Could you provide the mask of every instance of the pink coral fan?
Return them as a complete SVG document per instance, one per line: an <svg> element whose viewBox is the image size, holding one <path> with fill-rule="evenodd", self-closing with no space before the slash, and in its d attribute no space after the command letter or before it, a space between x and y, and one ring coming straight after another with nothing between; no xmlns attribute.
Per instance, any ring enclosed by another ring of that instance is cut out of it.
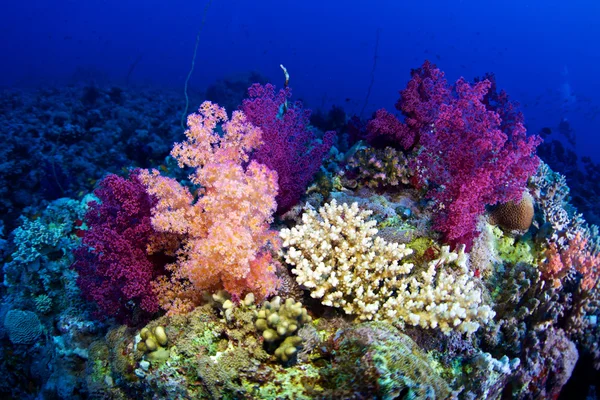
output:
<svg viewBox="0 0 600 400"><path fill-rule="evenodd" d="M186 166L196 168L190 178L193 183L202 187L198 199L173 179L160 176L157 171L141 173L141 178L150 193L159 199L153 210L152 223L157 231L182 234L182 244L176 264L168 266L171 276L161 278L155 286L161 300L161 305L171 313L185 311L192 307L202 291L223 289L239 297L252 291L258 298L264 298L275 290L278 282L275 272L275 266L271 261L271 251L278 251L279 243L276 232L269 229L276 206L275 197L277 193L277 174L265 166L255 161L248 162L248 153L261 144L261 130L250 123L241 111L235 111L229 121L225 109L206 101L201 106L198 113L188 116L187 140L174 146L172 153L182 167ZM222 122L223 135L216 132L216 126Z"/></svg>

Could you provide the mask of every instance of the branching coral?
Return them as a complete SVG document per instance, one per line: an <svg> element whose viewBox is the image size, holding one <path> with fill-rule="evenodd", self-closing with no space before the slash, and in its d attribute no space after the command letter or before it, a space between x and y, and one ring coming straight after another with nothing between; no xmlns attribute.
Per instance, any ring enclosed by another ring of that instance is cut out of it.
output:
<svg viewBox="0 0 600 400"><path fill-rule="evenodd" d="M549 228L548 236L548 240L556 243L562 246L575 237L579 233L586 235L586 227L581 215L577 213L575 208L569 204L569 196L570 190L566 183L566 178L562 175L551 170L546 163L541 163L537 170L536 174L531 177L528 184L530 192L542 211L543 223Z"/></svg>
<svg viewBox="0 0 600 400"><path fill-rule="evenodd" d="M404 245L389 243L376 236L376 221L366 221L370 211L360 211L356 202L350 206L346 204L338 205L335 199L320 209L318 214L312 210L307 210L302 218L303 223L291 229L283 229L280 234L283 240L283 247L288 248L285 257L287 263L294 266L293 273L297 275L297 282L310 289L312 298L321 298L323 304L342 308L348 314L356 314L362 319L369 320L377 317L381 305L387 297L391 296L396 285L398 276L410 272L413 264L400 264L401 260L413 252Z"/></svg>
<svg viewBox="0 0 600 400"><path fill-rule="evenodd" d="M444 333L454 330L464 333L472 333L478 329L481 322L485 323L490 321L495 314L489 306L484 304L482 292L468 267L468 259L464 252L464 247L460 248L458 252L450 252L448 246L444 246L438 259L429 262L426 271L401 280L395 297L390 297L382 307L388 318L399 317L408 324L428 328L434 328L439 327Z"/></svg>
<svg viewBox="0 0 600 400"><path fill-rule="evenodd" d="M408 159L403 153L390 147L383 149L377 149L368 147L358 150L348 161L348 166L350 170L345 175L346 181L355 181L360 184L373 188L392 186L397 186L401 184L408 184L409 180L412 175L408 165Z"/></svg>
<svg viewBox="0 0 600 400"><path fill-rule="evenodd" d="M482 291L477 287L475 278L467 265L468 259L462 248L458 253L450 252L448 247L443 247L439 258L428 263L424 271L412 273L414 264L400 262L413 251L403 244L389 243L376 235L375 221L366 221L370 211L360 211L356 203L351 206L344 204L338 206L335 200L320 209L318 214L312 210L307 210L303 217L303 223L291 229L282 229L283 247L287 249L284 260L291 265L299 283L310 290L312 298L321 298L324 305L342 308L348 314L357 315L361 320L382 319L400 319L408 324L431 328L439 328L445 332L455 330L465 333L470 333L478 329L480 323L493 319L494 313L489 306L483 304Z"/></svg>

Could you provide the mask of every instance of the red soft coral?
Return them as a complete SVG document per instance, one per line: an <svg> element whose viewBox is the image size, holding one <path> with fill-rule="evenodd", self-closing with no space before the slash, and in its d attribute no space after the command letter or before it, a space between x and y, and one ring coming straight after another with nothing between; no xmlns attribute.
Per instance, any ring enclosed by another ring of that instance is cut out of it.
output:
<svg viewBox="0 0 600 400"><path fill-rule="evenodd" d="M101 181L94 193L102 202L92 202L85 218L86 223L89 229L84 231L82 246L75 250L75 261L73 266L79 275L77 283L86 299L95 303L98 307L97 315L102 318L115 317L118 321L130 324L145 321L158 310L158 302L150 283L163 272L163 265L158 254L149 257L146 251L148 245L156 235L150 221L154 201L146 192L135 170L127 179L113 175L109 175Z"/></svg>
<svg viewBox="0 0 600 400"><path fill-rule="evenodd" d="M573 239L569 241L568 246L560 249L556 243L550 243L549 247L545 250L544 258L540 264L540 269L544 277L552 281L555 287L560 287L562 284L562 279L570 272L578 272L581 277L580 285L582 290L588 291L596 286L600 277L600 255L595 255L586 248L587 240L578 233Z"/></svg>

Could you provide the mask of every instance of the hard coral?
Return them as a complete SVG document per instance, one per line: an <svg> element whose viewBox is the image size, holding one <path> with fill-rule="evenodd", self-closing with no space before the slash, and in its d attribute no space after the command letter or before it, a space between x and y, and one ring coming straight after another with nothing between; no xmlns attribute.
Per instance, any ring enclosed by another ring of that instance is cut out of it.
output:
<svg viewBox="0 0 600 400"><path fill-rule="evenodd" d="M374 188L381 188L389 186L397 186L403 184L408 184L412 174L409 168L407 157L401 152L391 147L387 147L384 149L377 149L370 147L358 150L348 161L349 172L344 175L344 183L354 181L358 184Z"/></svg>
<svg viewBox="0 0 600 400"><path fill-rule="evenodd" d="M30 311L24 311L15 309L7 312L3 322L4 327L8 334L10 341L14 344L32 345L39 339L42 333L42 325L37 315Z"/></svg>
<svg viewBox="0 0 600 400"><path fill-rule="evenodd" d="M303 223L291 229L284 229L279 233L284 241L283 247L288 248L285 257L287 263L294 266L293 272L297 277L298 283L310 289L312 298L321 298L324 305L342 308L348 314L355 314L361 319L372 319L376 317L381 303L392 294L398 275L408 273L412 268L412 264L400 264L401 259L413 252L403 244L389 243L376 236L375 221L365 220L372 213L359 210L357 203L340 205L334 200L320 209L318 214L312 210L307 210L302 218Z"/></svg>
<svg viewBox="0 0 600 400"><path fill-rule="evenodd" d="M413 399L443 399L451 396L451 388L433 369L427 356L412 339L389 324L378 322L368 322L339 331L332 339L330 345L334 349L332 366L324 374L324 380L320 383L326 388L326 395L322 398L350 398Z"/></svg>
<svg viewBox="0 0 600 400"><path fill-rule="evenodd" d="M262 308L256 312L256 318L255 325L258 330L262 332L263 339L269 343L274 343L278 342L278 346L274 354L283 362L288 362L295 356L302 343L302 338L298 336L298 330L304 325L310 322L311 318L301 303L289 298L282 304L280 296L276 296L270 301L264 302Z"/></svg>
<svg viewBox="0 0 600 400"><path fill-rule="evenodd" d="M311 291L311 298L321 298L324 305L341 308L348 314L353 314L362 320L400 320L408 324L429 328L439 328L446 333L454 330L464 333L473 333L483 323L490 321L495 313L484 303L482 290L477 287L477 279L468 267L468 259L463 246L456 252L451 252L448 246L443 246L440 256L413 272L414 264L400 261L413 253L405 244L389 243L376 235L375 220L367 221L370 211L360 211L357 204L338 206L335 200L320 209L318 214L312 210L307 210L303 216L303 223L291 229L281 230L286 262L294 267L292 271L300 284Z"/></svg>
<svg viewBox="0 0 600 400"><path fill-rule="evenodd" d="M500 204L492 210L490 222L497 225L506 230L513 231L511 230L527 231L532 223L534 215L534 206L532 196L525 192L520 201L508 201L510 202Z"/></svg>

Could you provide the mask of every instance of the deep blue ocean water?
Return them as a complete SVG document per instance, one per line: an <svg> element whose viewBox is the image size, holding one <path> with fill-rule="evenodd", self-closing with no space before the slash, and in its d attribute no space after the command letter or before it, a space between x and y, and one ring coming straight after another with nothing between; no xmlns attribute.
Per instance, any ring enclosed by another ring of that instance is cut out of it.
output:
<svg viewBox="0 0 600 400"><path fill-rule="evenodd" d="M451 82L461 76L471 79L489 72L495 73L500 86L522 105L530 130L557 126L562 118L568 118L577 135L576 153L590 156L599 163L600 100L597 67L600 57L595 45L600 32L597 22L600 15L600 5L594 1L511 1L482 3L476 0L415 2L374 1L369 3L351 2L222 1L213 0L208 9L198 48L197 66L190 82L191 89L202 90L218 78L255 70L274 83L283 81L279 65L284 64L292 74L291 86L311 107L328 109L332 104L343 105L350 115L361 111L371 79L374 58L378 57L367 112L394 104L398 92L410 78L409 71L428 59L444 70ZM128 80L132 84L150 84L159 87L180 88L189 69L196 37L206 5L206 1L68 1L35 1L6 3L0 16L0 50L3 61L0 66L0 86L28 86L70 81L82 69L98 81L124 82L132 65L136 65Z"/></svg>

